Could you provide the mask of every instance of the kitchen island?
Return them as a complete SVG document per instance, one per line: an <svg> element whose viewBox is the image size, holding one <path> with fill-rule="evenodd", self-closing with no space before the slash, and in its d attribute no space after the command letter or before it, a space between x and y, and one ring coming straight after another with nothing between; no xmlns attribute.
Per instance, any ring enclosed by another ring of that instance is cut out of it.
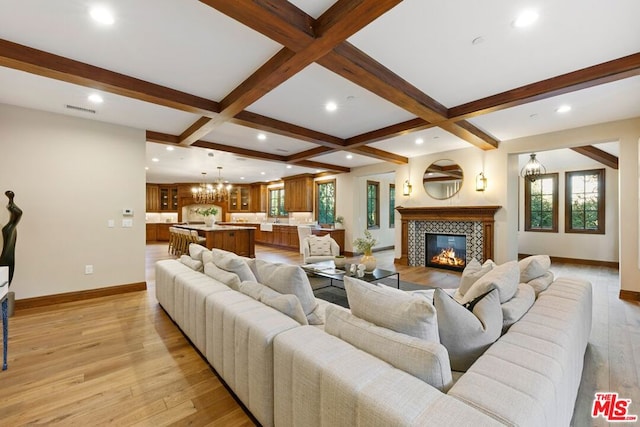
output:
<svg viewBox="0 0 640 427"><path fill-rule="evenodd" d="M208 249L217 248L232 252L242 256L255 258L255 227L248 226L226 225L216 225L210 226L191 224L180 224L175 227L191 230L196 230L198 234L206 239L205 245Z"/></svg>

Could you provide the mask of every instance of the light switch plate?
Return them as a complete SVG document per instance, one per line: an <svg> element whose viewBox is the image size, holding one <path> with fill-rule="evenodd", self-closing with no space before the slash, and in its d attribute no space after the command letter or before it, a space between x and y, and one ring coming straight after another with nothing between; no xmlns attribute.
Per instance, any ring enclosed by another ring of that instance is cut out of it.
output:
<svg viewBox="0 0 640 427"><path fill-rule="evenodd" d="M114 228L115 226L115 221L113 219L109 219L111 220L108 220L108 227L110 228Z"/></svg>
<svg viewBox="0 0 640 427"><path fill-rule="evenodd" d="M122 227L125 228L129 228L133 226L133 220L131 219L122 219Z"/></svg>

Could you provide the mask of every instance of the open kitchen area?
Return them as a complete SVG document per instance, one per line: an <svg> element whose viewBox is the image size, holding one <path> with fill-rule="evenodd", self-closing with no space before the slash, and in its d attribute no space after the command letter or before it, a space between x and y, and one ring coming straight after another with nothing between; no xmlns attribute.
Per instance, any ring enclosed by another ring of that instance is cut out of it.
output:
<svg viewBox="0 0 640 427"><path fill-rule="evenodd" d="M171 236L170 228L176 227L196 231L206 246L229 250L245 256L254 256L253 244L262 244L299 253L301 236L311 234L321 236L329 234L339 244L341 254L345 249L345 231L339 223L319 223L314 212L314 176L309 173L285 178L279 182L243 184L224 183L224 194L206 199L198 190L207 191L203 183L187 183L165 184L146 183L146 242L169 242ZM270 210L269 197L272 201Z"/></svg>

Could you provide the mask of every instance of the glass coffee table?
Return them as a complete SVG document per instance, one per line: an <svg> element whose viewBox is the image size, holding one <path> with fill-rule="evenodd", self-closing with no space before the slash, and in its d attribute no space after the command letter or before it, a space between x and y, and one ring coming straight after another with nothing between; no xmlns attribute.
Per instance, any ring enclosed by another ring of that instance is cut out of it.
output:
<svg viewBox="0 0 640 427"><path fill-rule="evenodd" d="M343 282L345 276L359 279L368 282L372 282L394 276L396 276L396 287L399 289L400 284L399 273L400 272L376 268L370 273L365 273L363 277L358 277L357 274L348 274L345 269L337 269L333 261L324 261L316 263L301 265L304 271L314 276L327 278L330 279L330 284L324 287L313 289L316 290L323 289L329 287L335 287L340 289L344 289L343 287L334 285L334 281Z"/></svg>

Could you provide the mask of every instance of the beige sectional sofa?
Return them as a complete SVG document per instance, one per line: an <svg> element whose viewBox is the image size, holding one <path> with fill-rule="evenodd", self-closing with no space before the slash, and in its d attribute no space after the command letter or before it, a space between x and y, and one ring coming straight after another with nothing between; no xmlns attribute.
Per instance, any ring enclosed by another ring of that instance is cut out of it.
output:
<svg viewBox="0 0 640 427"><path fill-rule="evenodd" d="M558 278L548 287L536 288L537 297L533 306L475 361L465 373L451 371L447 349L440 342L422 340L381 327L354 316L349 310L320 301L316 315L327 323L306 325L252 297L230 287L217 279L196 271L176 260L164 260L156 264L156 295L161 305L261 424L265 426L395 426L408 425L465 426L517 425L522 426L569 426L581 377L584 354L591 328L591 284L577 279Z"/></svg>

